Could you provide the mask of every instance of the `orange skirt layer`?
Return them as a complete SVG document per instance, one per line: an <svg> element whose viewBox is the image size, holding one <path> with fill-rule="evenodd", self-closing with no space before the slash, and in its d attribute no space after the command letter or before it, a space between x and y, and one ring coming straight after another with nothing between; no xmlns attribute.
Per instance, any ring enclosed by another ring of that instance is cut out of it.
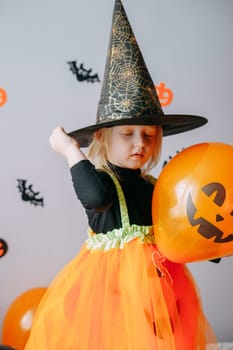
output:
<svg viewBox="0 0 233 350"><path fill-rule="evenodd" d="M206 350L206 343L212 343L211 349L215 349L214 344L215 340L204 314L198 292L193 279L187 267L182 264L173 263L167 260L163 262L156 255L157 251L155 245L142 243L138 238L126 244L123 249L97 250L87 250L85 243L80 252L58 275L43 298L35 316L30 336L25 350L153 350Z"/></svg>

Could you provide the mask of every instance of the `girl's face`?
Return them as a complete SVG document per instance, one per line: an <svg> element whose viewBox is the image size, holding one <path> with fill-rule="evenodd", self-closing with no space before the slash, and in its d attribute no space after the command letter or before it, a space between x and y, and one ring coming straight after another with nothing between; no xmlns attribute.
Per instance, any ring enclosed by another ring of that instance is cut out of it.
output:
<svg viewBox="0 0 233 350"><path fill-rule="evenodd" d="M112 127L112 134L108 146L108 150L107 155L110 162L118 166L126 168L133 169L141 168L150 158L154 152L154 149L156 145L156 126L134 125L123 125Z"/></svg>

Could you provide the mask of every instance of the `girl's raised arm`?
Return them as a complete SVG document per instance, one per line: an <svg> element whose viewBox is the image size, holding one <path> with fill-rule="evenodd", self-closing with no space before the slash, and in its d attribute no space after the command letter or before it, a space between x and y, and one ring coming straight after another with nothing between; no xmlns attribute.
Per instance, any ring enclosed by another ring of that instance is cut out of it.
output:
<svg viewBox="0 0 233 350"><path fill-rule="evenodd" d="M56 152L62 155L66 158L69 165L69 167L71 167L75 164L84 159L86 159L86 157L82 151L80 150L80 146L77 140L68 135L62 127L58 126L52 131L49 141L50 139L50 144L52 149Z"/></svg>

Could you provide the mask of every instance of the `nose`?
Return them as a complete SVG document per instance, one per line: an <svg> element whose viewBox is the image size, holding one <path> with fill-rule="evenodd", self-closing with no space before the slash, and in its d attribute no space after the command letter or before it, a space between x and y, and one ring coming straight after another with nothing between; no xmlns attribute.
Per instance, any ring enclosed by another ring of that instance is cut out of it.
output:
<svg viewBox="0 0 233 350"><path fill-rule="evenodd" d="M135 146L139 147L143 147L144 145L144 136L140 133L136 133L135 136L135 141L134 139L135 145Z"/></svg>

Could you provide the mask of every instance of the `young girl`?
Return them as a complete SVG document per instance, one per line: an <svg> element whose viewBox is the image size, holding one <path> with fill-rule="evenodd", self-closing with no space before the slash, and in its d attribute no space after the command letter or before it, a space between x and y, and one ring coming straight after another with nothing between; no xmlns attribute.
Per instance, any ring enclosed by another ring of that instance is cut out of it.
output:
<svg viewBox="0 0 233 350"><path fill-rule="evenodd" d="M25 350L193 350L205 350L207 342L212 342L211 333L204 315L198 293L191 275L186 266L169 261L159 253L155 244L156 234L153 230L151 208L154 180L145 174L157 164L161 148L162 136L192 129L206 122L205 118L194 116L164 116L152 81L147 71L121 3L116 0L111 41L102 93L97 115L98 119L95 125L67 134L61 126L55 129L49 139L53 150L63 155L68 161L75 191L86 212L89 228L89 237L82 247L80 252L59 274L46 293L37 311L28 343ZM88 144L89 148L87 158L80 148Z"/></svg>
<svg viewBox="0 0 233 350"><path fill-rule="evenodd" d="M87 159L80 149L78 141L67 135L60 126L54 130L50 139L52 148L66 157L70 167L75 190L87 213L90 229L90 236L77 257L58 276L40 307L29 342L26 348L35 350L76 349L138 350L145 349L188 350L205 349L207 341L207 323L203 314L199 297L190 273L184 265L172 263L161 256L156 248L152 227L151 204L153 185L140 169L148 169L156 163L160 152L162 131L161 126L141 125L121 125L110 128L104 128L96 131L88 154L98 165L98 169Z"/></svg>

